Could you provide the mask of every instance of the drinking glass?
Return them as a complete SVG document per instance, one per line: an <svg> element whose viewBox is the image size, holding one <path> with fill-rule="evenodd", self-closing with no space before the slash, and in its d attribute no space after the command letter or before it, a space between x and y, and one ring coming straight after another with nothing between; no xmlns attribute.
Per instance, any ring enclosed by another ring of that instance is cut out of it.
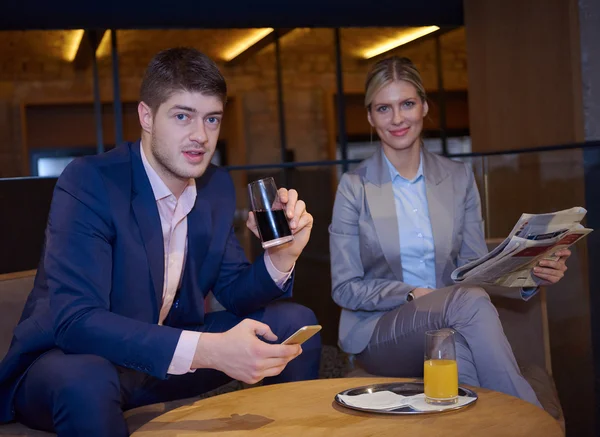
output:
<svg viewBox="0 0 600 437"><path fill-rule="evenodd" d="M262 246L265 249L283 244L293 240L293 236L285 213L285 209L279 198L276 185L272 176L252 182L248 186L252 210L256 219Z"/></svg>
<svg viewBox="0 0 600 437"><path fill-rule="evenodd" d="M458 375L455 346L454 331L450 329L441 329L443 330L427 331L425 335L424 389L426 402L430 404L439 405L449 405L458 402Z"/></svg>

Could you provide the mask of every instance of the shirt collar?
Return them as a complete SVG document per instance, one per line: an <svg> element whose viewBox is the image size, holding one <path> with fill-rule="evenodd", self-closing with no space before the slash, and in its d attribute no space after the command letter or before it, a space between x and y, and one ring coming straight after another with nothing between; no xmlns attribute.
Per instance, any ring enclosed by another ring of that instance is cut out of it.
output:
<svg viewBox="0 0 600 437"><path fill-rule="evenodd" d="M151 165L147 159L140 140L140 145L141 157L143 165L150 182L156 201L169 197L173 194ZM184 190L184 194L188 191L193 191L194 200L196 195L196 187L194 178L190 178L188 185Z"/></svg>
<svg viewBox="0 0 600 437"><path fill-rule="evenodd" d="M403 181L413 184L420 180L423 176L423 154L421 151L420 156L420 162L419 167L415 176L413 179L409 180L400 175L396 168L392 164L384 153L383 154L385 161L387 164L390 175L392 182L394 182L396 178L400 178Z"/></svg>

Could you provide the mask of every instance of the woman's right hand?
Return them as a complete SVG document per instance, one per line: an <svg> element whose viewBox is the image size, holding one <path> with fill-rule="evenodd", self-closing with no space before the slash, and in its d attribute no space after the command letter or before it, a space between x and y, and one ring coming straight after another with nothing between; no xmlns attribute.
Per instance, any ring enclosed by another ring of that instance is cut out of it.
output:
<svg viewBox="0 0 600 437"><path fill-rule="evenodd" d="M433 289L426 288L422 288L419 287L412 290L412 292L415 300L430 293L434 291Z"/></svg>

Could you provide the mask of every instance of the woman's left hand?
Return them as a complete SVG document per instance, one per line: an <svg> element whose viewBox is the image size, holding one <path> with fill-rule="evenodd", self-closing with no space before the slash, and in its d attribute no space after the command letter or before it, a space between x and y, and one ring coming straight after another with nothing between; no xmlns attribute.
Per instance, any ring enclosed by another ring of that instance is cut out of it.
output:
<svg viewBox="0 0 600 437"><path fill-rule="evenodd" d="M556 261L544 259L540 261L533 271L535 275L545 281L540 285L545 285L554 284L564 277L565 271L567 270L566 259L571 255L571 251L567 249L561 249L554 254L560 258Z"/></svg>

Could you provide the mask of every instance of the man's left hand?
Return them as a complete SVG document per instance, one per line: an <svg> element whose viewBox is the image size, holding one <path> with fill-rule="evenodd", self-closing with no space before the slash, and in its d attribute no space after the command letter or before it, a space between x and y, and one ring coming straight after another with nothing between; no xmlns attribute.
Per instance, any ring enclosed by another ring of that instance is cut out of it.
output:
<svg viewBox="0 0 600 437"><path fill-rule="evenodd" d="M309 240L311 231L313 224L313 218L311 214L307 212L305 202L298 199L298 193L295 189L288 190L284 188L279 188L278 193L280 202L284 205L286 215L294 238L291 242L278 246L266 249L275 267L282 272L287 272L291 270ZM250 211L246 225L258 238L259 236L256 220L253 212Z"/></svg>
<svg viewBox="0 0 600 437"><path fill-rule="evenodd" d="M542 259L533 270L535 275L545 281L540 285L545 285L554 284L564 277L565 272L567 269L566 262L567 258L571 255L571 251L567 249L563 249L556 252L555 255L560 257L557 261Z"/></svg>

